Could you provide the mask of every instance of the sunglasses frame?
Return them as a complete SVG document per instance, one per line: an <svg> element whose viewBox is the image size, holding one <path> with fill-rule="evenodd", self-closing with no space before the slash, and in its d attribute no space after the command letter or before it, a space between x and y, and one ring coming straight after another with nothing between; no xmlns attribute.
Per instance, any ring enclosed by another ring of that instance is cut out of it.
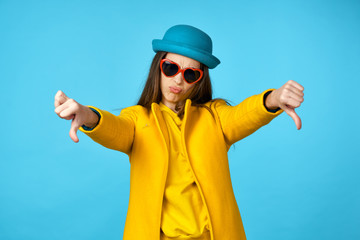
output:
<svg viewBox="0 0 360 240"><path fill-rule="evenodd" d="M201 80L203 75L203 71L201 69L195 68L186 68L182 69L177 63L171 60L167 59L162 59L160 63L160 68L162 73L167 77L173 77L180 73L181 71L183 80L189 84L193 84ZM164 62L167 62L165 61L172 63L170 64L175 64L178 68L178 72L173 75L169 76L164 73L163 68L162 66ZM199 79L191 83L186 80L184 76L184 72L189 69L195 71L199 71L200 75Z"/></svg>

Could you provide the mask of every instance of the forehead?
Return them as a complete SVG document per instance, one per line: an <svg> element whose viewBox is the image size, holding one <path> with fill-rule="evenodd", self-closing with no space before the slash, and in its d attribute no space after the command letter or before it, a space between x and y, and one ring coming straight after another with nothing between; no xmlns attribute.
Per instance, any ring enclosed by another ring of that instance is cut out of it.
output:
<svg viewBox="0 0 360 240"><path fill-rule="evenodd" d="M183 68L189 67L196 68L200 68L200 62L197 61L193 59L186 57L185 56L173 53L167 53L166 58L177 63L178 64Z"/></svg>

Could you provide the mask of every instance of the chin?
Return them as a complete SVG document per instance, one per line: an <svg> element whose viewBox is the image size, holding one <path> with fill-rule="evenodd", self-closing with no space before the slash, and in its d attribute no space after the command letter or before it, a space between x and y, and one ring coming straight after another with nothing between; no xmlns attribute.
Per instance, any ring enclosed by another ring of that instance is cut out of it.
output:
<svg viewBox="0 0 360 240"><path fill-rule="evenodd" d="M168 101L174 103L178 102L180 98L177 96L172 95L174 94L170 94L173 96L169 96L169 97L165 99Z"/></svg>

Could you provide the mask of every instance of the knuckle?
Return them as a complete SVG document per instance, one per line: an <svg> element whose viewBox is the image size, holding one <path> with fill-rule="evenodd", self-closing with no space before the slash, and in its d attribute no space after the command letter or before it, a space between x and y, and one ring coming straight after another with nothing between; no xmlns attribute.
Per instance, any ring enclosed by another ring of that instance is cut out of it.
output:
<svg viewBox="0 0 360 240"><path fill-rule="evenodd" d="M281 103L282 101L282 103L285 102L286 99L284 95L281 95L279 99Z"/></svg>
<svg viewBox="0 0 360 240"><path fill-rule="evenodd" d="M80 108L79 104L78 104L75 102L73 106L73 109L76 111L78 111Z"/></svg>
<svg viewBox="0 0 360 240"><path fill-rule="evenodd" d="M59 97L62 93L61 89L60 91L59 89L55 95L55 98Z"/></svg>
<svg viewBox="0 0 360 240"><path fill-rule="evenodd" d="M78 103L73 99L69 99L66 101L69 105L69 106L73 107Z"/></svg>

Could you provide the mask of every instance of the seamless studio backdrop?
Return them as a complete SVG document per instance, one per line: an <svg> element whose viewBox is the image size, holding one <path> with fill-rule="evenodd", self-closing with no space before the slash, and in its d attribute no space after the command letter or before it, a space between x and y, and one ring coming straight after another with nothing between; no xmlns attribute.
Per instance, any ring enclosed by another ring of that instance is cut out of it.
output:
<svg viewBox="0 0 360 240"><path fill-rule="evenodd" d="M122 239L129 194L129 163L127 155L101 147L79 131L79 143L72 142L69 136L70 122L59 118L54 111L54 96L59 89L83 105L93 105L118 115L121 109L136 104L142 90L154 52L151 47L152 39L161 38L168 28L177 24L189 24L204 30L213 38L214 54L222 61L218 67L210 71L215 97L227 98L233 105L268 88L278 88L291 78L305 87L305 101L297 111L303 122L303 128L298 132L292 119L284 113L254 134L237 143L229 152L232 181L248 240L360 239L359 141L360 35L360 2L348 0L340 1L135 1L22 1L0 0L0 35L1 123L2 129L0 167L0 240L31 240L64 239L73 240Z"/></svg>

